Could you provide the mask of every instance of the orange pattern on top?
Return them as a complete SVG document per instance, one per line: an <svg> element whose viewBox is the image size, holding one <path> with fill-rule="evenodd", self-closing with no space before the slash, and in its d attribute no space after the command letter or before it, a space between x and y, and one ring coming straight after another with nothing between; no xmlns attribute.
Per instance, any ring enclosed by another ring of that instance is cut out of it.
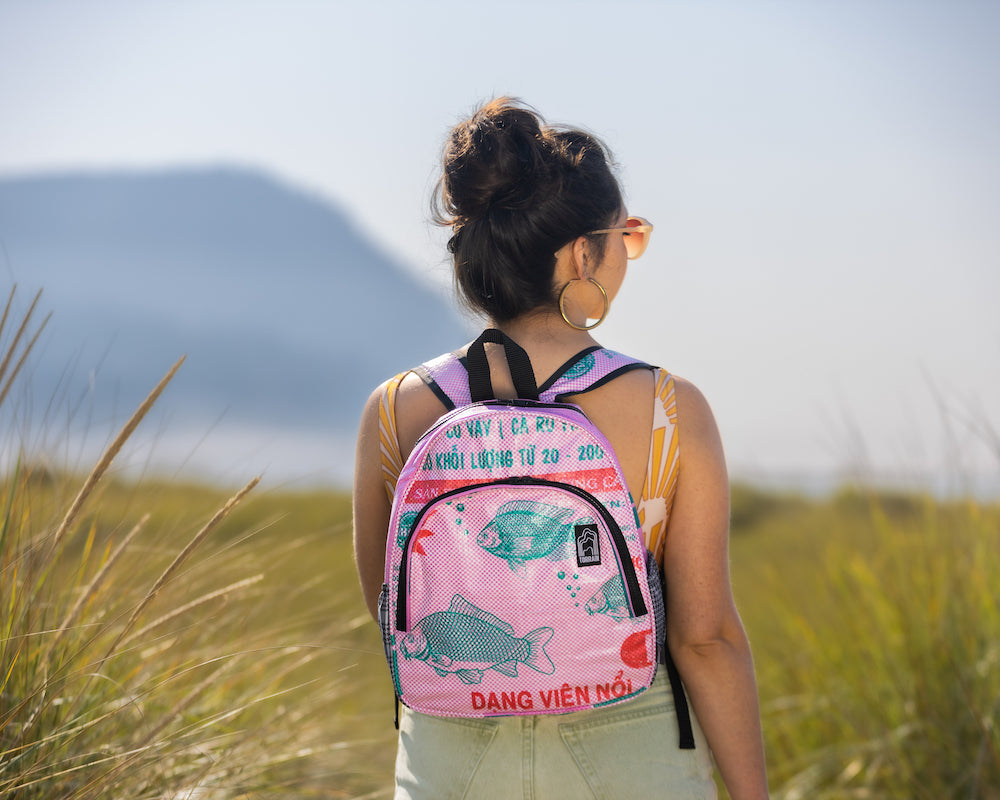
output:
<svg viewBox="0 0 1000 800"><path fill-rule="evenodd" d="M664 548L671 509L676 489L679 460L678 433L676 423L676 407L673 377L663 369L656 372L656 385L654 393L654 413L648 467L642 493L637 509L640 523L646 538L646 545L662 569Z"/></svg>
<svg viewBox="0 0 1000 800"><path fill-rule="evenodd" d="M401 382L408 372L404 372L388 381L379 401L379 440L382 474L386 492L391 504L399 474L403 466L403 462L399 448L395 417L395 398Z"/></svg>

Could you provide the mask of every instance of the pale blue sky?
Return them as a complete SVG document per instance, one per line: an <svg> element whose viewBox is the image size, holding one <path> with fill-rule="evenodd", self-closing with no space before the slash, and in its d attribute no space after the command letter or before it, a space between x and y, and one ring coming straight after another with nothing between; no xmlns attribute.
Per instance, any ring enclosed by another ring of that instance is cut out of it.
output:
<svg viewBox="0 0 1000 800"><path fill-rule="evenodd" d="M979 437L968 433L963 420L1000 423L1000 2L906 0L746 2L277 2L0 2L0 173L71 167L113 167L226 162L260 167L334 200L386 249L435 286L449 281L442 234L428 223L428 200L445 131L480 101L500 93L520 96L553 121L582 125L602 135L619 159L631 209L658 225L648 254L637 263L599 338L694 380L714 404L734 471L761 476L858 469L868 462L881 470L998 468ZM943 422L934 394L955 412Z"/></svg>

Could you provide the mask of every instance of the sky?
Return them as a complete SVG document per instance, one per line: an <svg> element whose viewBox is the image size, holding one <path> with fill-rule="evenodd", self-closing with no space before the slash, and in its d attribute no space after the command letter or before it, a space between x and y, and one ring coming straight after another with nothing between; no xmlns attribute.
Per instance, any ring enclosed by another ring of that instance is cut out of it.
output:
<svg viewBox="0 0 1000 800"><path fill-rule="evenodd" d="M328 2L238 0L73 2L0 0L0 176L61 169L134 168L227 164L259 168L337 203L374 240L430 285L451 292L444 232L430 224L429 206L446 131L483 101L502 94L522 98L552 122L579 125L601 136L616 156L630 211L653 220L656 230L645 257L630 264L628 279L598 337L601 343L658 364L697 383L715 410L733 474L765 482L838 475L961 483L983 474L1000 490L1000 101L1000 3L965 0L636 1Z"/></svg>

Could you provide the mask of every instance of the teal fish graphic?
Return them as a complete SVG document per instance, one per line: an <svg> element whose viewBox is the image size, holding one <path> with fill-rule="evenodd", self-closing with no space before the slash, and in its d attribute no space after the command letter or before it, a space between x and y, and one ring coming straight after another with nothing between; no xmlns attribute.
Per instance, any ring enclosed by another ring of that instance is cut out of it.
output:
<svg viewBox="0 0 1000 800"><path fill-rule="evenodd" d="M556 559L564 556L565 545L573 538L575 524L594 523L590 517L573 521L573 509L562 508L531 500L514 500L501 506L494 517L478 534L477 543L487 551L508 561L512 570L519 570L525 561L553 555Z"/></svg>
<svg viewBox="0 0 1000 800"><path fill-rule="evenodd" d="M418 512L414 511L407 511L400 516L398 524L396 539L397 545L401 548L405 546L406 538L410 531L417 516Z"/></svg>
<svg viewBox="0 0 1000 800"><path fill-rule="evenodd" d="M574 364L561 376L564 379L576 379L586 374L594 367L595 362L594 353L589 353Z"/></svg>
<svg viewBox="0 0 1000 800"><path fill-rule="evenodd" d="M600 614L606 614L617 622L632 616L627 601L623 582L621 576L617 574L604 583L600 588L586 603L586 609L589 615Z"/></svg>
<svg viewBox="0 0 1000 800"><path fill-rule="evenodd" d="M456 593L447 611L434 612L422 618L402 640L401 646L404 657L408 659L415 658L426 662L442 677L454 672L465 684L480 683L486 669L494 669L510 677L517 677L517 664L522 663L541 673L552 674L556 670L544 647L555 633L551 627L541 627L518 639L510 624L475 606Z"/></svg>

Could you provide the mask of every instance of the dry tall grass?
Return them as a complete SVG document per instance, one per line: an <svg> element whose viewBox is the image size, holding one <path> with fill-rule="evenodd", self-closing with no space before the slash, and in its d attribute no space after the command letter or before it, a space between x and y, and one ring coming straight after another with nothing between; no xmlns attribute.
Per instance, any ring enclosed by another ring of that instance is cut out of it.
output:
<svg viewBox="0 0 1000 800"><path fill-rule="evenodd" d="M267 569L305 545L300 538L286 542L280 551L256 552L254 544L262 527L219 535L223 522L258 482L254 478L184 538L162 518L152 527L139 488L122 517L112 520L113 504L102 504L109 466L178 368L180 360L142 403L84 480L34 468L29 453L17 453L0 489L0 798L219 798L316 794L315 787L325 784L322 754L339 749L324 725L335 680L323 681L325 652L314 617L276 616L274 597L264 589ZM42 326L32 328L38 297L18 322L12 322L13 290L0 321L0 398L5 400ZM344 796L333 783L324 796Z"/></svg>
<svg viewBox="0 0 1000 800"><path fill-rule="evenodd" d="M255 492L238 506L250 485L228 501L202 486L121 485L108 472L115 444L88 479L35 470L27 457L4 479L0 495L0 798L232 798L263 797L390 798L392 791L392 692L377 631L362 603L351 557L349 499L329 492L301 497ZM927 496L853 490L819 501L736 488L733 498L732 569L736 596L755 650L773 795L777 799L1000 800L1000 507L968 501L942 502ZM10 387L39 328L31 325L38 299L15 324L9 301L0 324L0 394L9 399Z"/></svg>
<svg viewBox="0 0 1000 800"><path fill-rule="evenodd" d="M787 504L733 539L734 580L757 660L765 718L764 723L774 796L782 800L867 798L997 800L1000 791L1000 508L970 501L945 502L926 496L847 490L827 501Z"/></svg>

